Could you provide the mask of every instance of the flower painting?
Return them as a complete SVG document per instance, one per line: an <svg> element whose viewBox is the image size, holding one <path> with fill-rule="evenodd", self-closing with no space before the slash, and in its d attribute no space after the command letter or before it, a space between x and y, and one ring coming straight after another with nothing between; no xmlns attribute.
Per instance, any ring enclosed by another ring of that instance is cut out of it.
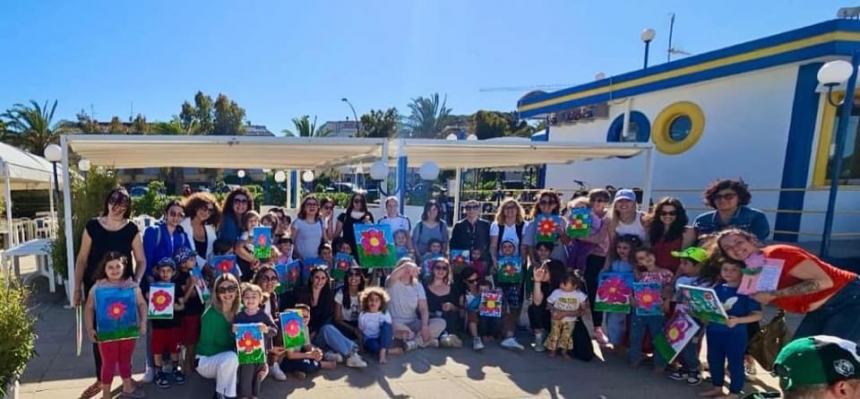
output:
<svg viewBox="0 0 860 399"><path fill-rule="evenodd" d="M345 253L340 252L335 255L334 262L334 266L331 272L331 277L336 280L341 281L345 277L346 273L353 264L354 261L352 255Z"/></svg>
<svg viewBox="0 0 860 399"><path fill-rule="evenodd" d="M659 334L653 339L655 348L661 355L671 363L696 334L700 327L686 312L680 311L676 311L674 315L668 320L663 329L662 334Z"/></svg>
<svg viewBox="0 0 860 399"><path fill-rule="evenodd" d="M535 237L537 242L555 242L558 237L558 230L562 224L560 216L552 214L551 215L541 214L534 218L534 223L536 223Z"/></svg>
<svg viewBox="0 0 860 399"><path fill-rule="evenodd" d="M503 256L498 258L498 268L496 274L496 281L500 283L520 283L522 280L522 259L518 256Z"/></svg>
<svg viewBox="0 0 860 399"><path fill-rule="evenodd" d="M451 251L450 258L452 267L454 267L458 270L462 270L463 267L469 266L470 260L470 251L468 250L452 249Z"/></svg>
<svg viewBox="0 0 860 399"><path fill-rule="evenodd" d="M253 229L253 251L256 259L268 259L271 257L272 249L272 229L268 226L258 226Z"/></svg>
<svg viewBox="0 0 860 399"><path fill-rule="evenodd" d="M633 274L628 272L605 272L600 274L599 279L595 302L595 310L604 312L615 313L629 313L631 309L630 298L633 293Z"/></svg>
<svg viewBox="0 0 860 399"><path fill-rule="evenodd" d="M684 285L680 285L679 289L684 302L687 306L692 316L703 321L726 324L728 317L722 305L713 289Z"/></svg>
<svg viewBox="0 0 860 399"><path fill-rule="evenodd" d="M489 290L481 293L481 301L479 307L479 314L480 316L500 318L502 314L502 294L500 290Z"/></svg>
<svg viewBox="0 0 860 399"><path fill-rule="evenodd" d="M393 236L390 225L354 224L355 238L357 245L357 254L361 267L366 268L376 267L387 268L393 268L397 260Z"/></svg>
<svg viewBox="0 0 860 399"><path fill-rule="evenodd" d="M329 264L325 260L321 258L316 257L314 258L307 258L301 261L301 284L307 284L309 280L311 270L319 268L325 269L329 269Z"/></svg>
<svg viewBox="0 0 860 399"><path fill-rule="evenodd" d="M289 309L280 313L279 320L283 338L283 344L284 348L299 348L303 346L307 343L306 328L300 310L293 309Z"/></svg>
<svg viewBox="0 0 860 399"><path fill-rule="evenodd" d="M148 297L149 301L148 308L148 319L172 319L174 311L174 301L175 285L172 283L151 283Z"/></svg>
<svg viewBox="0 0 860 399"><path fill-rule="evenodd" d="M219 255L217 256L213 256L210 262L215 272L215 276L216 278L225 273L232 273L238 280L241 276L241 271L236 261L236 255Z"/></svg>
<svg viewBox="0 0 860 399"><path fill-rule="evenodd" d="M592 218L591 217L591 210L588 208L574 208L570 210L570 214L568 217L568 222L567 233L570 238L581 238L588 237L591 231Z"/></svg>
<svg viewBox="0 0 860 399"><path fill-rule="evenodd" d="M98 287L95 291L95 318L97 330L97 337L98 342L104 342L135 338L139 336L138 309L136 305L136 294L134 288Z"/></svg>
<svg viewBox="0 0 860 399"><path fill-rule="evenodd" d="M266 360L266 356L264 348L264 342L263 335L259 323L240 323L235 325L235 334L237 353L240 365L245 364L263 364Z"/></svg>
<svg viewBox="0 0 860 399"><path fill-rule="evenodd" d="M662 299L661 284L656 282L635 282L633 285L635 301L635 309L636 315L643 316L657 316L662 315L662 311L661 307L662 303Z"/></svg>
<svg viewBox="0 0 860 399"><path fill-rule="evenodd" d="M276 293L280 294L285 292L292 291L296 286L300 284L302 266L300 261L294 261L284 264L279 264L275 265L275 269L278 275L279 284L276 288Z"/></svg>

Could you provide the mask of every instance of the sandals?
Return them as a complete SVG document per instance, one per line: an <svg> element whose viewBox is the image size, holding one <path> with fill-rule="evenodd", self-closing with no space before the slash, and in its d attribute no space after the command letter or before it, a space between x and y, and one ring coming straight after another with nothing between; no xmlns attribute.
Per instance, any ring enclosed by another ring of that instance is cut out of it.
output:
<svg viewBox="0 0 860 399"><path fill-rule="evenodd" d="M94 397L102 392L102 388L100 382L95 382L84 390L81 394L79 399L88 399Z"/></svg>

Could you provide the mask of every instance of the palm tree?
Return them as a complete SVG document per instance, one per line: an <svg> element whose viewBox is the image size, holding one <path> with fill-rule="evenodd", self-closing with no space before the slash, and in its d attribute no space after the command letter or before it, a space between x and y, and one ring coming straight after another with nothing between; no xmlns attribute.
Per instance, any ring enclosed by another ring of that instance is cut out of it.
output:
<svg viewBox="0 0 860 399"><path fill-rule="evenodd" d="M439 136L449 121L452 110L446 106L447 98L443 99L440 104L440 98L438 93L434 93L427 98L423 97L413 98L408 107L411 111L410 115L406 118L405 125L409 130L411 137L433 138Z"/></svg>
<svg viewBox="0 0 860 399"><path fill-rule="evenodd" d="M322 137L330 135L332 131L326 128L322 127L317 128L317 119L316 115L311 123L310 118L307 114L303 116L291 119L295 130L285 129L282 131L284 134L296 137Z"/></svg>
<svg viewBox="0 0 860 399"><path fill-rule="evenodd" d="M59 136L68 129L64 123L51 124L57 105L56 99L50 107L47 100L42 107L32 99L29 105L16 104L0 116L6 125L6 133L3 138L9 142L35 154L41 154L47 145L59 141Z"/></svg>

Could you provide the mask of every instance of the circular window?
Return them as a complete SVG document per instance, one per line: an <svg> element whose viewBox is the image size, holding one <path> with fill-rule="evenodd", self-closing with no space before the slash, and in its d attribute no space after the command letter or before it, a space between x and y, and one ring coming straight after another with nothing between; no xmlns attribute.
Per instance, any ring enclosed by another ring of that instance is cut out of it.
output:
<svg viewBox="0 0 860 399"><path fill-rule="evenodd" d="M611 124L607 132L607 142L646 142L650 140L651 127L650 122L644 114L638 111L631 111L630 114L628 127L626 132L622 133L624 114L618 115Z"/></svg>
<svg viewBox="0 0 860 399"><path fill-rule="evenodd" d="M691 102L677 102L666 107L657 117L654 122L652 139L657 149L664 154L680 154L690 149L701 138L705 121L703 112L697 105Z"/></svg>

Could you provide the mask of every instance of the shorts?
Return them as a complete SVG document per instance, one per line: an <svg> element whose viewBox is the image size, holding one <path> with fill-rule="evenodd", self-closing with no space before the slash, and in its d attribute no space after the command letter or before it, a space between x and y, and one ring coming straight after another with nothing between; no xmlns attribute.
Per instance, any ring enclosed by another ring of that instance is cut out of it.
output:
<svg viewBox="0 0 860 399"><path fill-rule="evenodd" d="M179 347L181 338L181 332L179 328L174 327L172 328L165 328L153 329L151 336L151 350L153 354L161 354L168 353L173 354L179 352Z"/></svg>
<svg viewBox="0 0 860 399"><path fill-rule="evenodd" d="M502 290L503 296L503 303L506 312L511 312L512 309L516 310L522 308L523 293L522 286L518 284L499 284L499 288Z"/></svg>
<svg viewBox="0 0 860 399"><path fill-rule="evenodd" d="M178 332L181 338L181 344L187 346L192 345L196 345L199 339L201 324L201 315L192 315L186 314L182 319L180 328Z"/></svg>

